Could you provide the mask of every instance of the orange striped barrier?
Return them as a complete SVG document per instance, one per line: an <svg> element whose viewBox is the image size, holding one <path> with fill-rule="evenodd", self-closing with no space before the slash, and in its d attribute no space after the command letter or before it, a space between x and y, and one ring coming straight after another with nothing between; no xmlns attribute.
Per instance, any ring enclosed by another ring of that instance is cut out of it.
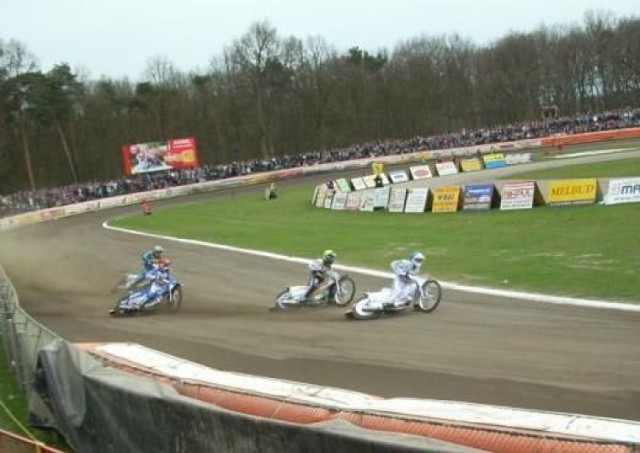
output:
<svg viewBox="0 0 640 453"><path fill-rule="evenodd" d="M362 428L380 431L417 435L493 452L510 453L529 451L541 452L596 453L638 452L639 442L557 432L549 428L553 423L545 421L545 428L529 428L497 425L489 421L475 423L404 413L383 413L375 409L375 403L389 400L354 392L295 384L296 388L310 388L315 391L301 391L295 395L283 391L278 395L278 385L285 386L293 384L289 382L232 373L220 372L148 349L149 358L144 357L144 348L137 345L119 345L123 347L139 347L131 356L113 354L109 347L118 345L85 344L78 345L95 357L125 371L137 373L169 383L180 394L238 413L301 424L309 424L338 419L342 419ZM201 381L192 377L180 377L179 363L189 368L192 374L205 376L209 370L223 380L233 376L228 385ZM266 388L261 392L242 381L260 380L273 384L275 390ZM333 391L339 394L323 399L322 390ZM628 423L636 429L640 441L640 424ZM341 393L346 397L342 404L336 397ZM363 403L365 407L350 406L350 402ZM163 368L178 375L171 376L163 373ZM572 424L576 421L571 416ZM369 402L372 408L366 407Z"/></svg>
<svg viewBox="0 0 640 453"><path fill-rule="evenodd" d="M572 145L609 140L620 139L636 138L640 137L640 127L636 127L634 128L630 128L610 130L568 135L559 135L542 138L542 147L552 147L560 145Z"/></svg>

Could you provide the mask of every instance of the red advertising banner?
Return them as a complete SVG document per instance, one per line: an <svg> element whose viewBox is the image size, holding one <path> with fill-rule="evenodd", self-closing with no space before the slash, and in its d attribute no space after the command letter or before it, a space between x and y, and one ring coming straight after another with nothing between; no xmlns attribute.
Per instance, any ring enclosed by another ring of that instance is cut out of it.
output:
<svg viewBox="0 0 640 453"><path fill-rule="evenodd" d="M165 142L151 142L127 145L122 146L123 159L125 174L130 175L165 170L188 168L198 166L197 150L195 138L189 136L188 138L172 139Z"/></svg>

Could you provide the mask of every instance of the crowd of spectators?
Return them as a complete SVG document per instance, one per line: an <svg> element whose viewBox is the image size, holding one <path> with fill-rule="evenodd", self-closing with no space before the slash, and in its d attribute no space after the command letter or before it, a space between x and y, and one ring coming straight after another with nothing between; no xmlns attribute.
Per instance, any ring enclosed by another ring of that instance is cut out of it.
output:
<svg viewBox="0 0 640 453"><path fill-rule="evenodd" d="M410 153L425 150L444 149L543 137L558 134L570 134L640 126L640 108L628 108L609 111L511 124L425 137L417 137L407 140L398 139L373 141L345 147L275 157L269 160L257 159L226 164L206 165L191 169L166 171L144 174L106 181L13 193L5 196L0 195L0 217L17 213L137 192L208 181L268 171L340 161L394 154Z"/></svg>

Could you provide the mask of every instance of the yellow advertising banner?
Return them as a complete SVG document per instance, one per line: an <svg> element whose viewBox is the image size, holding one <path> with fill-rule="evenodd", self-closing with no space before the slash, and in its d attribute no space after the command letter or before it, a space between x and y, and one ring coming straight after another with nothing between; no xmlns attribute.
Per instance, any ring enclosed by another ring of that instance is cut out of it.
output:
<svg viewBox="0 0 640 453"><path fill-rule="evenodd" d="M432 189L433 197L432 212L436 213L449 212L457 212L461 203L461 186L446 186Z"/></svg>
<svg viewBox="0 0 640 453"><path fill-rule="evenodd" d="M575 179L555 180L549 182L547 197L547 203L551 205L580 204L594 203L597 195L597 178L584 178L582 179Z"/></svg>
<svg viewBox="0 0 640 453"><path fill-rule="evenodd" d="M378 162L374 162L372 165L372 170L374 175L377 175L383 173L384 169L384 163Z"/></svg>
<svg viewBox="0 0 640 453"><path fill-rule="evenodd" d="M472 158L470 159L463 159L460 161L463 172L467 172L481 170L483 167L481 162L480 159L476 158Z"/></svg>

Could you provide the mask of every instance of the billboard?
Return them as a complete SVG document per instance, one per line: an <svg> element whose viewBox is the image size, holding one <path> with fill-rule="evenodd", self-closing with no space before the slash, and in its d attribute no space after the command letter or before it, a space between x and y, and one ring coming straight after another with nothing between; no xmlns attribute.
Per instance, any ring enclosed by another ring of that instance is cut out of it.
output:
<svg viewBox="0 0 640 453"><path fill-rule="evenodd" d="M451 212L457 212L461 202L460 196L461 188L458 186L447 186L445 187L440 187L433 189L433 194L434 196L432 208L432 213Z"/></svg>
<svg viewBox="0 0 640 453"><path fill-rule="evenodd" d="M574 179L554 180L549 183L547 199L548 204L557 206L560 205L594 203L597 195L597 182L596 178L584 178L580 179Z"/></svg>
<svg viewBox="0 0 640 453"><path fill-rule="evenodd" d="M501 192L500 210L532 209L536 203L536 198L540 198L538 191L537 186L535 181L516 181L505 184Z"/></svg>
<svg viewBox="0 0 640 453"><path fill-rule="evenodd" d="M610 180L607 194L605 198L605 203L609 205L614 204L640 202L640 180L639 176L634 178L623 178Z"/></svg>
<svg viewBox="0 0 640 453"><path fill-rule="evenodd" d="M196 145L195 138L189 136L188 138L172 139L161 142L152 142L124 145L122 149L124 168L126 175L132 175L167 170L188 168L198 166L197 150Z"/></svg>
<svg viewBox="0 0 640 453"><path fill-rule="evenodd" d="M488 210L492 208L494 199L495 189L494 184L474 184L464 186L464 192L463 211L473 211Z"/></svg>

